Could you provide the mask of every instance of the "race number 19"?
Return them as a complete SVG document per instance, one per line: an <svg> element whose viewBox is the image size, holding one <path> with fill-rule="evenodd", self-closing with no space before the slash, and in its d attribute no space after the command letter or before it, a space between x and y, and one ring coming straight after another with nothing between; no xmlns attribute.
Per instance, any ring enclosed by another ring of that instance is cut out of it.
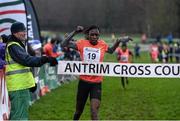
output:
<svg viewBox="0 0 180 121"><path fill-rule="evenodd" d="M99 62L100 60L100 49L88 47L85 47L84 50L83 54L84 56L84 61L87 62Z"/></svg>
<svg viewBox="0 0 180 121"><path fill-rule="evenodd" d="M88 53L88 57L91 61L91 59L94 60L96 59L96 54L94 53Z"/></svg>

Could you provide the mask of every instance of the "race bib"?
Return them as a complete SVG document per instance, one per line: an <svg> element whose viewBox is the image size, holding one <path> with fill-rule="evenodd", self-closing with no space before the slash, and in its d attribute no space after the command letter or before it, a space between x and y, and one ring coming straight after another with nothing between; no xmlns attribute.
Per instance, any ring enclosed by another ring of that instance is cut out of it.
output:
<svg viewBox="0 0 180 121"><path fill-rule="evenodd" d="M84 61L87 62L100 62L100 49L95 48L85 47L84 50L84 54L83 52L84 57Z"/></svg>
<svg viewBox="0 0 180 121"><path fill-rule="evenodd" d="M121 60L123 62L128 62L128 55L121 55L120 61Z"/></svg>

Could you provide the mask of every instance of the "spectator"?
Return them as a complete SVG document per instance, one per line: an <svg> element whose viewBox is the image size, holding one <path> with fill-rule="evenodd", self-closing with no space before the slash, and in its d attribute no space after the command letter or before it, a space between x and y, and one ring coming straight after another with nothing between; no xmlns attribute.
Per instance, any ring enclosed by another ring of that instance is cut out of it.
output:
<svg viewBox="0 0 180 121"><path fill-rule="evenodd" d="M175 53L176 63L180 63L180 43L175 43Z"/></svg>
<svg viewBox="0 0 180 121"><path fill-rule="evenodd" d="M169 43L169 54L168 59L169 57L170 62L173 62L174 49L173 43Z"/></svg>
<svg viewBox="0 0 180 121"><path fill-rule="evenodd" d="M134 49L135 56L136 58L140 58L140 45L139 47L138 43L136 43Z"/></svg>
<svg viewBox="0 0 180 121"><path fill-rule="evenodd" d="M1 42L0 43L0 69L2 69L6 63L5 62L5 44Z"/></svg>
<svg viewBox="0 0 180 121"><path fill-rule="evenodd" d="M163 63L167 63L169 60L168 61L169 51L169 47L165 41L163 44L163 48L161 53L162 57L162 61Z"/></svg>
<svg viewBox="0 0 180 121"><path fill-rule="evenodd" d="M161 39L162 39L161 33L158 33L156 37L156 41L157 43L161 43Z"/></svg>
<svg viewBox="0 0 180 121"><path fill-rule="evenodd" d="M28 120L28 112L30 97L29 88L31 88L35 87L35 79L34 79L29 67L39 67L46 63L50 63L53 66L57 64L56 58L43 56L44 57L39 57L31 56L26 52L24 42L25 44L26 38L26 29L23 23L18 22L14 23L13 23L10 30L11 30L11 34L7 43L6 48L6 55L5 59L7 64L6 67L6 77L7 87L9 94L9 98L11 103L10 118L9 120Z"/></svg>
<svg viewBox="0 0 180 121"><path fill-rule="evenodd" d="M144 32L141 37L141 43L146 43L147 39L147 36Z"/></svg>
<svg viewBox="0 0 180 121"><path fill-rule="evenodd" d="M46 56L51 57L57 57L61 55L59 52L53 52L53 50L56 44L57 40L56 38L53 38L49 41L51 42L46 43L43 48L43 51Z"/></svg>
<svg viewBox="0 0 180 121"><path fill-rule="evenodd" d="M168 43L171 44L173 43L173 34L170 32L167 37Z"/></svg>

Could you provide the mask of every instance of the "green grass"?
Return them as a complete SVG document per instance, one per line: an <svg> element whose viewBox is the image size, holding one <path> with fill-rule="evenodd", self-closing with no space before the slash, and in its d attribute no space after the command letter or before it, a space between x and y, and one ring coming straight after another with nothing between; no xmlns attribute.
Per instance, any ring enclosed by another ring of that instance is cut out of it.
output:
<svg viewBox="0 0 180 121"><path fill-rule="evenodd" d="M172 119L179 120L180 118L180 102L179 104L180 96L180 83L179 79L173 78L175 79L171 79L165 78L166 79L158 78L129 78L129 84L126 90L123 89L120 82L120 78L116 77L105 77L104 79L102 93L102 99L99 114L100 120L124 120L128 119L129 120L168 120ZM42 97L33 104L30 108L30 120L42 120L40 119L49 120L54 120L58 119L65 120L71 120L73 116L75 109L77 85L77 80L70 83L71 84L66 84L54 90L46 95ZM80 119L86 120L90 120L90 104L88 100L84 111ZM135 59L134 62L145 63L150 62L149 52L143 52L140 59ZM106 54L105 61L116 61L115 55Z"/></svg>
<svg viewBox="0 0 180 121"><path fill-rule="evenodd" d="M77 84L76 86L76 81L73 82L69 84L66 84L56 89L49 93L45 96L41 97L39 101L38 99L32 106L30 109L30 119L37 120L42 120L42 119L46 120L59 119L72 119L72 117L75 105L75 95Z"/></svg>
<svg viewBox="0 0 180 121"><path fill-rule="evenodd" d="M119 78L109 77L105 77L103 84L103 90L101 106L99 114L101 120L117 120L121 119L126 120L124 119L141 120L157 119L159 120L180 119L180 106L179 102L180 98L179 92L180 88L179 81L178 79L166 79L140 78L129 78L130 82L126 90L122 89ZM77 85L77 81L65 85L57 89L43 97L34 104L30 109L30 119L36 119L40 120L41 119L50 120L55 119L68 120L72 119L73 113L75 109L75 98ZM87 120L90 119L89 102L88 101L81 119Z"/></svg>
<svg viewBox="0 0 180 121"><path fill-rule="evenodd" d="M140 79L136 78L130 78L130 83L128 86L127 90L122 90L120 83L119 78L113 78L107 77L109 78L105 78L105 82L103 84L103 96L100 115L102 120L103 119L107 119L107 120L111 119L115 120L122 119L128 119L137 120L144 119L142 120L157 119L180 119L180 110L178 109L179 105L179 99L180 97L178 93L179 89L180 86L178 86L179 80L175 79L170 79L172 80L166 79L152 79L144 78ZM112 80L114 81L109 81Z"/></svg>

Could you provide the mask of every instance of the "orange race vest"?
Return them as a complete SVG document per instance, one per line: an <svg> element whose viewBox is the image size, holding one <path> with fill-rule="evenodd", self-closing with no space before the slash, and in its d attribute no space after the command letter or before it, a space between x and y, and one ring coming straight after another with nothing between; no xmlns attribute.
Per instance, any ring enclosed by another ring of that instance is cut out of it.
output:
<svg viewBox="0 0 180 121"><path fill-rule="evenodd" d="M76 42L77 47L79 52L80 52L81 60L84 62L102 62L104 58L105 53L108 49L108 45L102 40L98 40L98 44L96 45L95 46L89 43L89 40L80 40ZM80 79L86 81L94 83L98 83L102 81L103 79L103 77L101 76L94 76L84 75L80 75Z"/></svg>
<svg viewBox="0 0 180 121"><path fill-rule="evenodd" d="M120 57L119 62L122 63L129 63L129 59L130 53L129 55L129 50L127 48L125 52L122 51L122 49L119 49L118 55L120 55Z"/></svg>

